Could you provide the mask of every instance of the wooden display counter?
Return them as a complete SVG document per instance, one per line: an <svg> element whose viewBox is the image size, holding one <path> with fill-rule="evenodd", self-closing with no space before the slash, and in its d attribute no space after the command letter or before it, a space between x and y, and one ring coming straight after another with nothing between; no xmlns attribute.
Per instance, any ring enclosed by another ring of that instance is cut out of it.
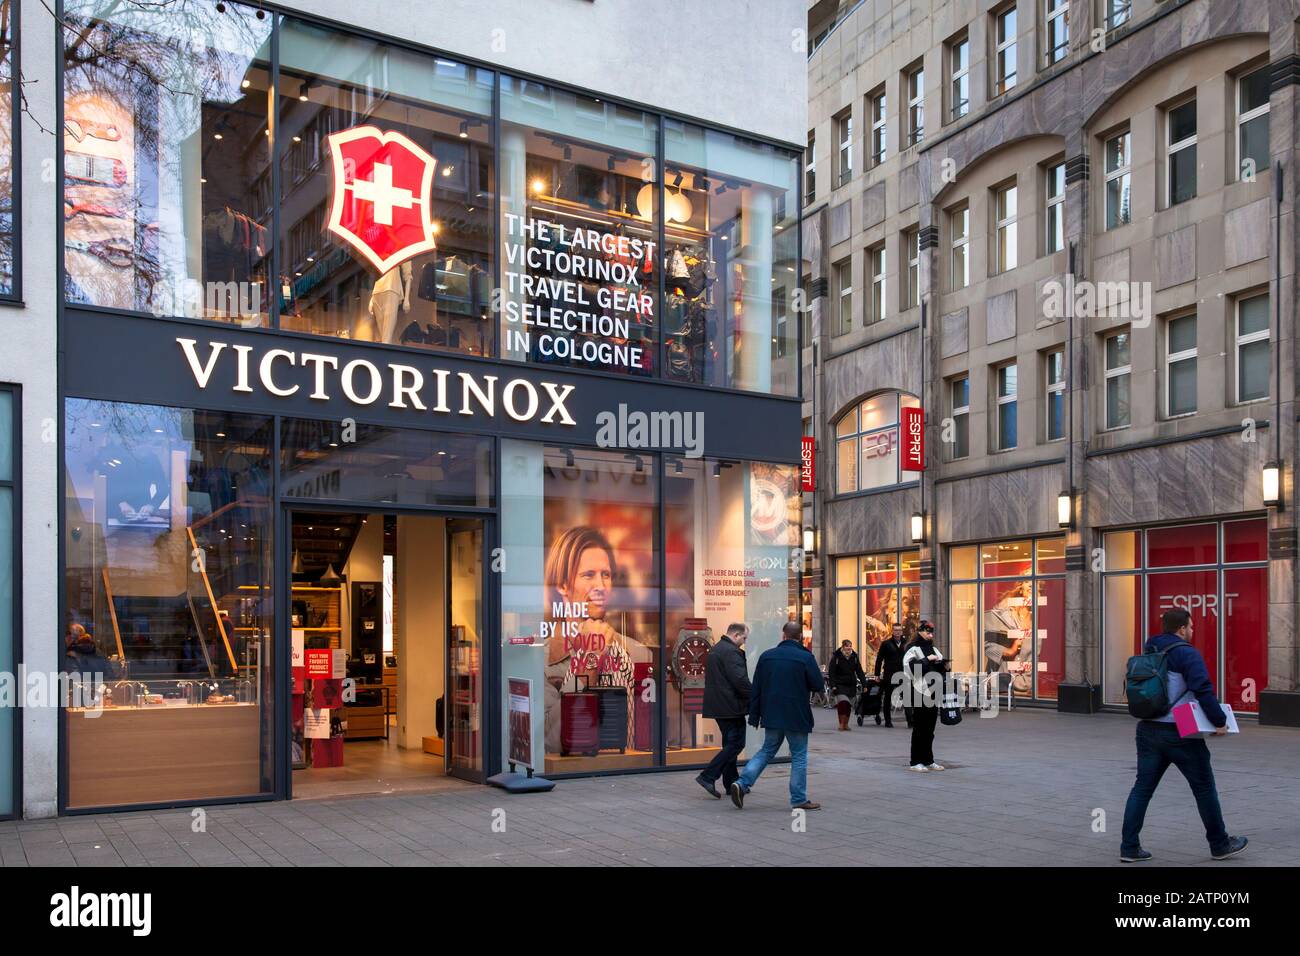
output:
<svg viewBox="0 0 1300 956"><path fill-rule="evenodd" d="M176 706L107 707L95 717L78 708L67 708L66 729L68 780L68 805L72 808L241 796L261 792L260 709L255 703Z"/></svg>

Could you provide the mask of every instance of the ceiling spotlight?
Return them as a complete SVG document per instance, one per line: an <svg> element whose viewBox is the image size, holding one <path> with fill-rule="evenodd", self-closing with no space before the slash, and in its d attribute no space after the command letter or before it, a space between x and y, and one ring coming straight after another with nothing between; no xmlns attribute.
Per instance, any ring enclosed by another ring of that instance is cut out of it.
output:
<svg viewBox="0 0 1300 956"><path fill-rule="evenodd" d="M676 175L673 185L675 187L680 188L682 184L683 180L683 173L679 170Z"/></svg>
<svg viewBox="0 0 1300 956"><path fill-rule="evenodd" d="M534 193L542 193L545 187L544 181L540 178L535 178L532 182L532 189Z"/></svg>
<svg viewBox="0 0 1300 956"><path fill-rule="evenodd" d="M458 136L463 139L468 138L468 121L462 120L459 126Z"/></svg>
<svg viewBox="0 0 1300 956"><path fill-rule="evenodd" d="M571 146L565 145L563 149L563 156L564 160L568 161L572 159L572 151Z"/></svg>
<svg viewBox="0 0 1300 956"><path fill-rule="evenodd" d="M247 79L244 79L241 84L241 88L248 89L251 85L251 80Z"/></svg>

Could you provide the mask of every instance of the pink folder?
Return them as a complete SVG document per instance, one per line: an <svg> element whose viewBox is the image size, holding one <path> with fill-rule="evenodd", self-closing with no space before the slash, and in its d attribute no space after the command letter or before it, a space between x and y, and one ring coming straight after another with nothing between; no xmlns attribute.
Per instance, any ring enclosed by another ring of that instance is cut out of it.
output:
<svg viewBox="0 0 1300 956"><path fill-rule="evenodd" d="M1181 737L1204 737L1213 735L1215 728L1197 702L1193 700L1178 705L1172 709L1175 724ZM1223 704L1222 708L1227 718L1228 733L1238 733L1239 729L1234 715L1229 705Z"/></svg>

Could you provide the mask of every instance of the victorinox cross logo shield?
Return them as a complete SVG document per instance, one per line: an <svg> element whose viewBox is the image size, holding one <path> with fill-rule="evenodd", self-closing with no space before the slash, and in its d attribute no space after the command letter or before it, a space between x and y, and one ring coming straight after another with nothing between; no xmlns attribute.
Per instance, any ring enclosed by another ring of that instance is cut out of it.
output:
<svg viewBox="0 0 1300 956"><path fill-rule="evenodd" d="M328 136L333 172L333 194L329 228L366 257L383 274L413 256L436 248L431 206L431 190L437 160L405 135L367 125L341 131Z"/></svg>

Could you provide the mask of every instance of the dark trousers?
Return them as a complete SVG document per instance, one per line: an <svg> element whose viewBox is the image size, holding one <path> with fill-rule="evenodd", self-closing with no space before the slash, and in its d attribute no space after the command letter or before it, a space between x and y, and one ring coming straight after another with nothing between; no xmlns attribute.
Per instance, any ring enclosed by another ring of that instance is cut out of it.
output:
<svg viewBox="0 0 1300 956"><path fill-rule="evenodd" d="M745 717L716 718L722 737L722 747L699 776L710 784L721 778L725 789L729 789L732 783L738 779L737 759L745 744Z"/></svg>
<svg viewBox="0 0 1300 956"><path fill-rule="evenodd" d="M1141 848L1140 835L1148 805L1166 770L1172 763L1183 774L1193 792L1211 851L1215 852L1227 848L1229 837L1223 819L1212 769L1210 752L1204 738L1181 738L1175 724L1144 720L1138 722L1136 733L1137 776L1126 805L1123 824L1121 854L1133 853Z"/></svg>
<svg viewBox="0 0 1300 956"><path fill-rule="evenodd" d="M934 763L933 743L938 716L938 708L934 706L921 706L911 708L912 726L910 765L918 764L927 765Z"/></svg>

